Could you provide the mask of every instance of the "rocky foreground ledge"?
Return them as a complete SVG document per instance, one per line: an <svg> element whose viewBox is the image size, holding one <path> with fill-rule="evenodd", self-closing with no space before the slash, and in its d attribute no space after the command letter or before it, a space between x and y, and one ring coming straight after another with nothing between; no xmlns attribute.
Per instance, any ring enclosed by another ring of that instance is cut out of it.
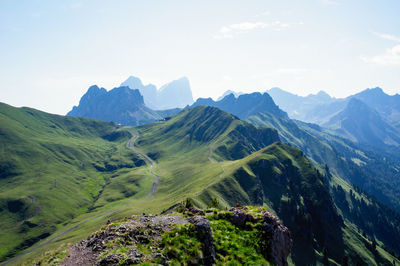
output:
<svg viewBox="0 0 400 266"><path fill-rule="evenodd" d="M281 223L279 219L261 207L248 207L242 206L223 211L215 209L200 210L195 208L183 209L178 212L162 215L149 215L133 216L124 220L108 224L87 239L70 246L62 259L61 265L112 265L151 264L219 265L228 263L243 264L253 263L263 265L287 265L287 260L292 244L289 230Z"/></svg>

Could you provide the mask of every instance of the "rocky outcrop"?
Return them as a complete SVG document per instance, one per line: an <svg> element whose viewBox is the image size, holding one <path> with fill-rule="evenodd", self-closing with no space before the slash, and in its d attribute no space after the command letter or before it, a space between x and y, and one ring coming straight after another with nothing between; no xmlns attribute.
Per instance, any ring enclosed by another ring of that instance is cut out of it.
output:
<svg viewBox="0 0 400 266"><path fill-rule="evenodd" d="M244 206L245 207L239 207L231 208L232 216L232 223L240 228L244 228L247 222L253 223L256 222L260 222L259 219L263 224L263 233L268 243L268 247L265 251L264 257L268 258L270 261L279 266L287 265L287 257L289 256L292 245L292 241L289 229L285 226L282 223L278 218L269 212L265 211L262 211L262 217L255 217L250 213L248 212L248 208Z"/></svg>
<svg viewBox="0 0 400 266"><path fill-rule="evenodd" d="M273 263L279 266L284 265L288 265L287 258L290 252L292 245L292 241L289 229L282 224L280 220L269 212L264 212L263 214L264 228L266 235L269 240L270 245L268 251L267 257L270 258Z"/></svg>
<svg viewBox="0 0 400 266"><path fill-rule="evenodd" d="M259 207L250 208L238 206L228 211L217 211L213 209L205 211L193 208L186 208L180 213L150 216L149 215L135 216L116 223L109 222L100 230L86 239L69 247L69 254L62 263L62 265L128 265L146 263L162 265L168 265L172 263L191 264L214 265L224 263L217 258L223 258L227 255L221 249L221 245L224 245L220 235L213 235L218 228L218 224L231 223L236 229L224 232L224 234L231 234L240 230L251 232L258 229L261 233L257 239L249 238L238 244L252 242L257 243L254 253L279 266L287 265L287 260L292 244L289 231L280 221L277 217ZM197 251L193 252L193 246Z"/></svg>
<svg viewBox="0 0 400 266"><path fill-rule="evenodd" d="M136 249L131 249L130 251L129 249L128 255L126 261L129 264L138 264L142 262L142 260L143 254L139 251Z"/></svg>
<svg viewBox="0 0 400 266"><path fill-rule="evenodd" d="M196 230L199 234L199 239L203 242L204 246L203 245L204 260L203 258L204 265L214 265L216 261L216 256L215 251L212 234L209 220L202 216L195 216L191 218L188 221L195 225Z"/></svg>
<svg viewBox="0 0 400 266"><path fill-rule="evenodd" d="M232 223L239 227L244 227L247 221L252 222L254 221L254 217L251 214L247 213L241 208L236 207L231 209L232 213Z"/></svg>
<svg viewBox="0 0 400 266"><path fill-rule="evenodd" d="M96 265L97 266L102 266L115 265L119 265L120 260L124 259L123 258L123 256L119 254L111 254L109 255L108 255L99 261Z"/></svg>

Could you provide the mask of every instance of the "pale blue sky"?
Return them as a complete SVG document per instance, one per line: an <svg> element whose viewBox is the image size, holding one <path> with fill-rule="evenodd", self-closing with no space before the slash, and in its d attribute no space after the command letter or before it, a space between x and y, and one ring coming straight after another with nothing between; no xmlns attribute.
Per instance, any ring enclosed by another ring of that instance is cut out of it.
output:
<svg viewBox="0 0 400 266"><path fill-rule="evenodd" d="M29 106L53 113L64 114L72 108L90 85L96 84L109 90L117 86L130 75L138 76L146 83L152 83L158 86L182 76L188 76L195 97L217 97L228 89L245 92L263 91L275 86L302 95L324 90L333 96L342 97L370 87L380 86L389 94L400 93L400 0L354 0L232 1L189 1L148 0L138 1L28 1L0 0L0 101L17 106Z"/></svg>

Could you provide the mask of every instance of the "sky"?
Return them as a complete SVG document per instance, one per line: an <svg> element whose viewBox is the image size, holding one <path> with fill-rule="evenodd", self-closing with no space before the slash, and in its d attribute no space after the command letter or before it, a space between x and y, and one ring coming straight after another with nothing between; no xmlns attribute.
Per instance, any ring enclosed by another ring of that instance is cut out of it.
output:
<svg viewBox="0 0 400 266"><path fill-rule="evenodd" d="M301 95L305 95L323 90L335 97L345 97L365 89L379 86L388 94L400 93L400 0L294 0L290 1L248 0L226 0L196 1L192 0L94 1L72 0L26 1L0 0L0 101L16 106L28 106L52 113L65 114L75 105L90 86L96 84L109 90L118 86L131 75L141 78L144 83L154 83L157 87L186 75L190 81L194 97L217 97L227 90L246 92L262 91L276 87Z"/></svg>

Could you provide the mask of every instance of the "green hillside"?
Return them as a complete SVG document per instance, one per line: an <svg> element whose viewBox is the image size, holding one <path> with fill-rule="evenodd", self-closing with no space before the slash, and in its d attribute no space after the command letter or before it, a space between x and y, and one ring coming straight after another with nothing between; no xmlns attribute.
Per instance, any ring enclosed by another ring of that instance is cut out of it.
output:
<svg viewBox="0 0 400 266"><path fill-rule="evenodd" d="M231 159L235 152L234 145L225 145L239 140L230 138L237 129L231 126L238 124L251 128L248 124L214 108L197 107L183 112L164 123L152 124L138 128L140 135L138 142L139 148L153 154L162 172L163 181L154 200L167 203L172 198L177 200L170 203L179 203L180 197L191 197L199 207L206 207L213 198L218 198L222 206L233 206L237 203L244 204L259 204L276 213L295 234L296 241L292 254L292 259L298 263L311 263L322 260L321 255L324 248L333 254L329 255L339 263L347 256L354 261L368 261L372 264L375 259L369 255L357 255L360 250L366 249L364 244L360 245L360 234L347 225L347 220L340 218L334 201L329 192L329 186L324 184L324 176L318 172L300 151L279 143L249 154L234 155L236 160ZM212 117L215 112L219 113L217 117ZM304 228L310 228L306 234ZM314 241L318 244L316 249ZM214 121L209 126L209 121ZM227 151L221 154L221 150Z"/></svg>
<svg viewBox="0 0 400 266"><path fill-rule="evenodd" d="M199 201L206 202L211 198L216 197L226 206L231 206L237 203L244 204L259 204L276 213L286 226L291 230L294 241L291 256L293 263L300 265L308 265L324 262L324 252L328 254L329 259L341 264L346 259L350 264L362 263L372 265L389 265L392 261L387 259L388 253L379 247L374 250L368 249L372 242L353 229L349 221L342 218L337 210L337 206L330 195L328 186L324 184L326 177L313 167L300 150L278 143L267 147L242 159L228 163L224 163L225 173L220 181L214 184L198 196Z"/></svg>
<svg viewBox="0 0 400 266"><path fill-rule="evenodd" d="M89 119L66 117L48 114L29 108L16 108L0 103L0 110L0 236L0 260L12 256L17 252L28 247L53 233L58 225L64 224L75 217L94 208L104 187L115 173L124 169L130 169L137 164L143 163L132 153L122 148L131 135L128 131L120 129L113 123L97 121ZM124 197L129 196L128 192Z"/></svg>
<svg viewBox="0 0 400 266"><path fill-rule="evenodd" d="M13 172L0 180L9 185L8 190L1 190L2 204L2 217L13 217L5 225L14 229L9 234L14 244L4 243L3 258L34 243L22 244L26 240L24 231L33 235L40 227L41 238L49 237L35 245L37 249L13 262L18 263L42 256L50 249L57 249L85 238L105 224L108 219L112 220L143 213L160 213L190 197L196 207L204 208L217 202L220 208L242 205L261 205L279 217L292 233L294 244L289 260L293 264L341 263L347 260L349 264L358 262L373 265L390 265L395 258L380 247L389 242L377 235L375 248L370 240L363 236L352 215L339 210L342 205L331 196L338 183L345 191L350 185L320 167L318 171L300 150L279 142L277 130L265 127L256 127L216 108L201 106L186 110L165 120L135 128L117 128L112 124L86 119L59 117L28 109L18 109L4 105L4 120L12 127L24 129L18 119L27 119L22 123L31 126L32 130L20 131L26 144L19 150L15 148ZM31 164L40 156L22 157L24 151L33 152L37 150L49 156L49 164L41 163L40 171L43 182L27 183ZM139 155L125 146L131 135L135 136L135 147L154 161L152 171L160 177L153 198L148 198L154 177L148 173L148 167ZM31 193L36 199L14 217L6 202L12 200L25 201ZM23 210L36 207L40 208L38 216L24 216ZM60 148L49 151L42 146L47 141ZM64 129L55 132L47 128L53 123ZM25 159L29 163L26 169L16 162ZM30 111L39 118L30 123ZM76 122L74 128L65 125ZM390 217L386 217L387 221L395 224ZM2 157L2 162L13 162ZM71 151L67 158L65 149ZM380 215L389 215L385 211ZM46 239L55 239L47 243Z"/></svg>
<svg viewBox="0 0 400 266"><path fill-rule="evenodd" d="M57 116L48 114L30 108L16 108L3 104L1 126L3 154L1 158L2 170L2 184L0 194L4 233L9 238L3 238L1 256L3 260L40 241L63 232L72 226L103 213L113 212L116 218L133 211L128 206L141 199L146 199L152 185L153 177L149 174L143 159L125 146L131 135L132 129L117 128L115 124L88 119ZM176 146L176 156L186 163L178 165L167 160L162 166L164 179L158 187L156 201L147 201L138 207L137 212L147 210L160 211L187 196L192 196L196 188L204 188L214 176L205 175L213 171L218 175L222 168L213 165L210 169L202 169L201 163L209 162L208 156L244 156L279 139L275 130L265 128L260 129L236 119L232 116L215 108L198 107L198 112L184 112L169 121L152 124L152 131L163 130L162 135L152 134L146 130L146 126L139 128L141 134L148 136L139 138L139 142L152 142L155 146L164 148L146 147L155 152L148 152L149 156L156 161L165 151L172 155ZM88 234L98 226L98 222L111 216L108 214L99 220L85 224L84 234ZM184 180L179 178L179 174L184 175L195 174L200 179ZM181 140L182 134L188 134L187 141L178 147L177 140ZM193 148L192 157L186 156L182 150L182 146L188 151ZM225 130L215 134L214 130L222 124L226 126ZM220 141L215 152L210 148L211 142ZM220 116L220 123L214 128L207 129ZM199 117L206 118L202 127L196 123ZM182 127L182 121L194 121L193 125ZM169 131L171 137L162 142L160 138ZM156 165L154 171L158 172L161 167ZM168 181L169 174L176 175ZM199 164L191 165L190 160ZM185 190L190 185L193 190ZM179 136L184 127L186 131ZM246 135L255 136L248 139ZM170 181L175 185L170 186Z"/></svg>
<svg viewBox="0 0 400 266"><path fill-rule="evenodd" d="M260 113L247 119L251 123L260 126L268 126L277 129L280 137L283 141L301 149L309 157L318 163L327 165L333 173L366 191L381 201L397 210L400 210L400 178L400 170L399 172L400 159L391 151L384 151L364 145L359 145L348 140L337 136L331 132L320 127L314 124L310 124L295 120L279 118L267 113Z"/></svg>

